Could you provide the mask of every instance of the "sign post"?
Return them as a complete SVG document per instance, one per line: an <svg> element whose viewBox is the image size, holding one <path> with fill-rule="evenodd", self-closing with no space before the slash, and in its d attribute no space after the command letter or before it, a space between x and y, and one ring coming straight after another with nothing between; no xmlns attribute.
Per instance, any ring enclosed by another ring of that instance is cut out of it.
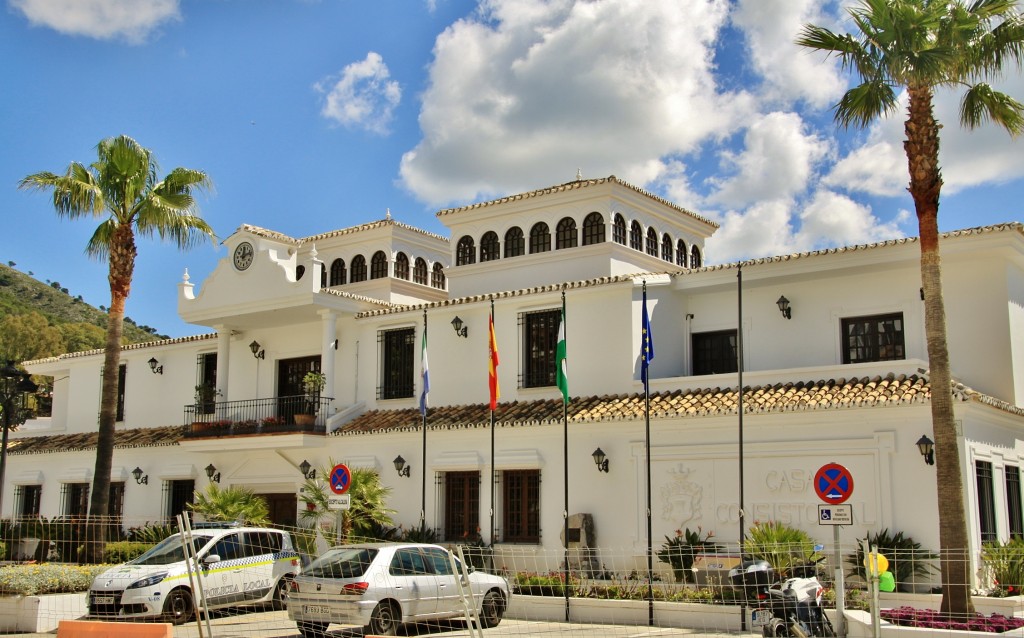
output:
<svg viewBox="0 0 1024 638"><path fill-rule="evenodd" d="M338 510L336 529L336 544L340 544L342 540L342 531L344 515L344 511L350 509L351 503L351 497L347 492L351 486L352 476L346 464L337 464L332 469L328 479L329 486L334 495L328 495L328 510Z"/></svg>
<svg viewBox="0 0 1024 638"><path fill-rule="evenodd" d="M814 488L817 495L826 504L818 505L819 525L831 525L833 529L837 627L837 635L841 638L847 638L847 626L845 620L845 587L840 548L840 526L852 524L852 505L842 504L852 496L854 484L853 477L847 469L837 463L828 463L818 470L814 478Z"/></svg>

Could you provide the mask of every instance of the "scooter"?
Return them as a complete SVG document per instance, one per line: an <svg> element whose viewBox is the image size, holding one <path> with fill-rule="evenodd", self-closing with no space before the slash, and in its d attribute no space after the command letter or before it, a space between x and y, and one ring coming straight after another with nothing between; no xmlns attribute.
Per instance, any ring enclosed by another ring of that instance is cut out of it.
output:
<svg viewBox="0 0 1024 638"><path fill-rule="evenodd" d="M832 637L837 636L830 621L823 611L822 600L824 589L817 577L818 564L822 559L792 569L793 577L772 585L766 590L764 599L751 613L752 626L762 627L762 634L765 638L786 637L802 638L817 637Z"/></svg>

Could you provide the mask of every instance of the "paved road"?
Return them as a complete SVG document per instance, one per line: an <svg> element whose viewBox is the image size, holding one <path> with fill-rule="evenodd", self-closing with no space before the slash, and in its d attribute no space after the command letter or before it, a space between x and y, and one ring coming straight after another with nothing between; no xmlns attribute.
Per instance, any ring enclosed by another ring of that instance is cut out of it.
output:
<svg viewBox="0 0 1024 638"><path fill-rule="evenodd" d="M496 638L545 635L552 637L597 636L612 638L669 638L681 636L705 636L711 638L753 638L753 633L707 633L700 630L690 629L594 624L542 622L504 619L498 627L482 631L486 637ZM213 618L210 622L214 638L300 638L294 622L289 620L285 611L274 612L244 613ZM478 638L478 634L469 630L464 621L455 621L407 626L400 629L399 636L431 638ZM194 622L174 629L174 638L200 638L199 630ZM357 638L363 636L360 629L347 630L336 626L330 634L331 638ZM17 638L53 638L57 633L53 631L48 633L7 634ZM203 638L211 638L203 625Z"/></svg>

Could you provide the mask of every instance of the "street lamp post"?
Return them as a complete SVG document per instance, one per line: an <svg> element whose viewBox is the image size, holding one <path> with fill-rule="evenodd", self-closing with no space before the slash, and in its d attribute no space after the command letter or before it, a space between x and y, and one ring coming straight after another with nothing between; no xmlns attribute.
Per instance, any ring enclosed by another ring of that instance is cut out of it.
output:
<svg viewBox="0 0 1024 638"><path fill-rule="evenodd" d="M2 503L6 466L9 430L13 427L17 427L27 421L27 411L25 407L25 396L29 393L33 393L38 389L36 384L32 382L29 374L18 370L10 360L0 370L0 407L3 417L2 428L2 437L0 437L0 516L2 516Z"/></svg>

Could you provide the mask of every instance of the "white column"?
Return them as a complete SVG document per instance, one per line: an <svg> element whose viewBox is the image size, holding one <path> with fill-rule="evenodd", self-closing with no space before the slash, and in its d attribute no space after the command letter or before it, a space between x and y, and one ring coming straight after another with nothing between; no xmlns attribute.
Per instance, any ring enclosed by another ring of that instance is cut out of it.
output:
<svg viewBox="0 0 1024 638"><path fill-rule="evenodd" d="M228 395L229 379L230 343L232 330L221 326L217 328L217 389L219 393L218 397L220 401L226 401L230 400Z"/></svg>
<svg viewBox="0 0 1024 638"><path fill-rule="evenodd" d="M337 398L337 390L335 376L335 360L337 352L335 345L337 338L337 312L330 310L319 310L322 321L322 333L321 370L326 378L326 391L328 397Z"/></svg>

